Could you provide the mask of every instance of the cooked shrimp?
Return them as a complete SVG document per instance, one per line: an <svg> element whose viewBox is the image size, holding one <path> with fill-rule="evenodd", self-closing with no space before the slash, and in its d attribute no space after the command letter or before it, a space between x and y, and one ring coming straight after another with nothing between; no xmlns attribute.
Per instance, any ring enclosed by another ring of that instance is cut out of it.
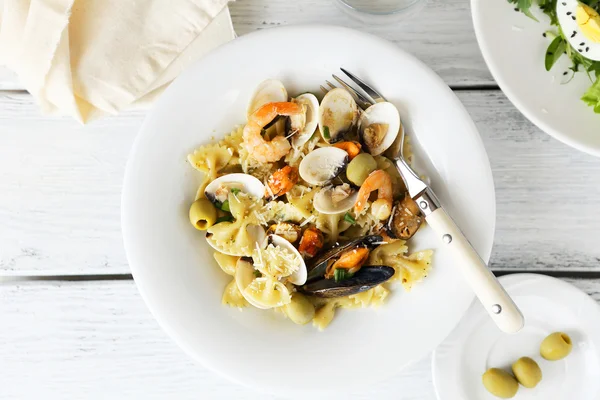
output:
<svg viewBox="0 0 600 400"><path fill-rule="evenodd" d="M333 278L336 269L345 269L352 274L358 272L369 256L369 249L363 247L359 247L348 251L342 254L338 260L328 266L325 274L325 278L329 279Z"/></svg>
<svg viewBox="0 0 600 400"><path fill-rule="evenodd" d="M321 250L324 244L324 237L322 233L318 228L310 227L305 230L300 242L298 250L304 258L308 258L313 257Z"/></svg>
<svg viewBox="0 0 600 400"><path fill-rule="evenodd" d="M286 193L292 189L294 185L298 182L299 176L297 167L286 166L280 169L279 169L272 174L269 178L267 184L270 190L267 190L266 196L271 200Z"/></svg>
<svg viewBox="0 0 600 400"><path fill-rule="evenodd" d="M392 207L393 198L392 181L388 173L382 170L376 170L369 174L369 175L360 188L354 208L357 213L360 213L366 205L371 192L378 190L378 198L371 206L371 213L380 220L387 219L390 215Z"/></svg>
<svg viewBox="0 0 600 400"><path fill-rule="evenodd" d="M346 141L344 142L340 142L333 144L333 146L341 149L347 152L350 160L351 160L359 154L361 149L361 144L357 142L353 141Z"/></svg>
<svg viewBox="0 0 600 400"><path fill-rule="evenodd" d="M277 136L269 141L265 140L261 135L262 129L278 115L288 116L300 114L304 111L302 106L298 104L290 102L277 102L263 105L250 116L246 125L243 131L243 138L247 151L258 161L264 163L273 162L277 161L287 154L291 148L290 142L283 136Z"/></svg>

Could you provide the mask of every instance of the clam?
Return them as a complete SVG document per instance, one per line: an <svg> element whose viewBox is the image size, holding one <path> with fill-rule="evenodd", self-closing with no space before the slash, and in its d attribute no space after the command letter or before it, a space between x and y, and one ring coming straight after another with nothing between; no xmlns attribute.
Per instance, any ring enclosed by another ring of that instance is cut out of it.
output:
<svg viewBox="0 0 600 400"><path fill-rule="evenodd" d="M266 236L263 226L251 224L246 226L246 230L250 244L242 248L241 246L235 246L221 247L216 241L212 239L212 234L207 233L206 240L211 247L221 253L233 256L248 256L251 251L255 248L257 243L260 245L265 242ZM244 249L248 250L245 253Z"/></svg>
<svg viewBox="0 0 600 400"><path fill-rule="evenodd" d="M302 160L299 166L300 177L305 181L312 185L322 185L326 184L336 177L344 170L347 165L349 160L348 153L341 149L333 147L321 147L309 153Z"/></svg>
<svg viewBox="0 0 600 400"><path fill-rule="evenodd" d="M355 248L362 247L371 250L383 242L383 237L379 235L369 235L356 239L344 244L331 248L308 265L308 274L307 281L310 282L321 279L325 276L328 266L337 259L344 253Z"/></svg>
<svg viewBox="0 0 600 400"><path fill-rule="evenodd" d="M347 90L341 88L337 88L331 90L326 94L321 103L319 109L319 114L318 123L321 134L324 140L328 143L334 143L341 140L346 134L352 130L356 122L358 114L358 107L353 97Z"/></svg>
<svg viewBox="0 0 600 400"><path fill-rule="evenodd" d="M380 102L371 106L363 112L359 120L358 129L359 137L367 152L374 156L381 154L394 144L401 126L401 122L399 113L397 109L392 103L386 102Z"/></svg>
<svg viewBox="0 0 600 400"><path fill-rule="evenodd" d="M205 189L204 193L207 199L218 206L216 207L220 209L220 205L228 199L229 192L233 189L236 189L253 197L261 199L265 196L265 186L254 176L242 173L234 173L230 174L224 175L212 181Z"/></svg>
<svg viewBox="0 0 600 400"><path fill-rule="evenodd" d="M366 291L374 287L387 281L393 276L395 271L392 267L384 266L364 266L351 277L338 282L333 279L322 279L307 284L301 287L300 291L308 295L325 298L331 298L348 296Z"/></svg>
<svg viewBox="0 0 600 400"><path fill-rule="evenodd" d="M247 117L248 117L263 105L273 102L286 102L288 99L287 91L283 83L275 79L269 79L260 83L255 90L248 105L247 112Z"/></svg>
<svg viewBox="0 0 600 400"><path fill-rule="evenodd" d="M349 210L354 207L358 195L357 191L353 189L347 184L323 188L314 196L313 203L314 208L319 212L323 214L338 214Z"/></svg>
<svg viewBox="0 0 600 400"><path fill-rule="evenodd" d="M271 225L267 231L267 234L271 235L272 234L277 235L282 237L291 243L295 243L300 239L301 233L301 227L295 223L287 222L279 222Z"/></svg>
<svg viewBox="0 0 600 400"><path fill-rule="evenodd" d="M288 281L295 285L302 285L306 282L307 278L307 268L305 263L302 257L296 248L287 240L282 237L277 235L272 234L268 236L269 243L277 247L281 247L285 249L294 255L300 262L299 269L287 278Z"/></svg>
<svg viewBox="0 0 600 400"><path fill-rule="evenodd" d="M305 144L313 135L318 125L319 105L318 99L311 93L305 93L293 99L292 101L305 107L305 113L295 116L290 116L289 121L290 129L293 134L292 141L292 145L297 148Z"/></svg>

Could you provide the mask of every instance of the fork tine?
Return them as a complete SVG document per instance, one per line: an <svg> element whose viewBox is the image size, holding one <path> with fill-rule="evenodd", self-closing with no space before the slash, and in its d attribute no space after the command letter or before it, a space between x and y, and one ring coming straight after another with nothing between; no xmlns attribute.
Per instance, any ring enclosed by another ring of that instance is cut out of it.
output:
<svg viewBox="0 0 600 400"><path fill-rule="evenodd" d="M333 78L343 86L347 90L351 93L357 102L359 106L363 109L367 108L375 102L367 98L359 92L355 90L355 89L340 78L334 74L332 74Z"/></svg>
<svg viewBox="0 0 600 400"><path fill-rule="evenodd" d="M329 89L326 88L322 85L320 85L320 88L323 93L326 94L328 93Z"/></svg>
<svg viewBox="0 0 600 400"><path fill-rule="evenodd" d="M371 97L376 102L387 101L382 95L372 88L359 78L355 76L343 68L339 69L345 74L357 85Z"/></svg>
<svg viewBox="0 0 600 400"><path fill-rule="evenodd" d="M334 84L327 80L326 81L327 85L332 89L338 88L334 85Z"/></svg>

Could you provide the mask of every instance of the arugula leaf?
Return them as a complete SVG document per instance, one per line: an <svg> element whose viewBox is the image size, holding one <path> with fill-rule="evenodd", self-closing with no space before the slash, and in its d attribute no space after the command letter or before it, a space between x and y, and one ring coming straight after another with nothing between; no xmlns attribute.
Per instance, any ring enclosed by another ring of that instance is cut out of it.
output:
<svg viewBox="0 0 600 400"><path fill-rule="evenodd" d="M600 77L599 75L595 82L588 90L583 96L582 99L585 103L593 108L595 113L600 114Z"/></svg>
<svg viewBox="0 0 600 400"><path fill-rule="evenodd" d="M329 128L328 126L324 126L323 129L323 137L326 139L330 139L330 133Z"/></svg>
<svg viewBox="0 0 600 400"><path fill-rule="evenodd" d="M539 22L531 12L532 0L518 0L517 2L517 6L525 15L534 20Z"/></svg>
<svg viewBox="0 0 600 400"><path fill-rule="evenodd" d="M545 59L545 67L548 72L556 62L565 52L567 43L561 36L557 36L550 44L546 52Z"/></svg>

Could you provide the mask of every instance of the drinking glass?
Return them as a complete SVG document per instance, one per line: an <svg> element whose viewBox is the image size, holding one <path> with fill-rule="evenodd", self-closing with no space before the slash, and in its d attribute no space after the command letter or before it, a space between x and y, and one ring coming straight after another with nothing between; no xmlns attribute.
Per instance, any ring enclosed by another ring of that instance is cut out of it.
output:
<svg viewBox="0 0 600 400"><path fill-rule="evenodd" d="M391 23L415 14L427 3L423 0L334 0L335 3L345 12L351 16L366 23Z"/></svg>

